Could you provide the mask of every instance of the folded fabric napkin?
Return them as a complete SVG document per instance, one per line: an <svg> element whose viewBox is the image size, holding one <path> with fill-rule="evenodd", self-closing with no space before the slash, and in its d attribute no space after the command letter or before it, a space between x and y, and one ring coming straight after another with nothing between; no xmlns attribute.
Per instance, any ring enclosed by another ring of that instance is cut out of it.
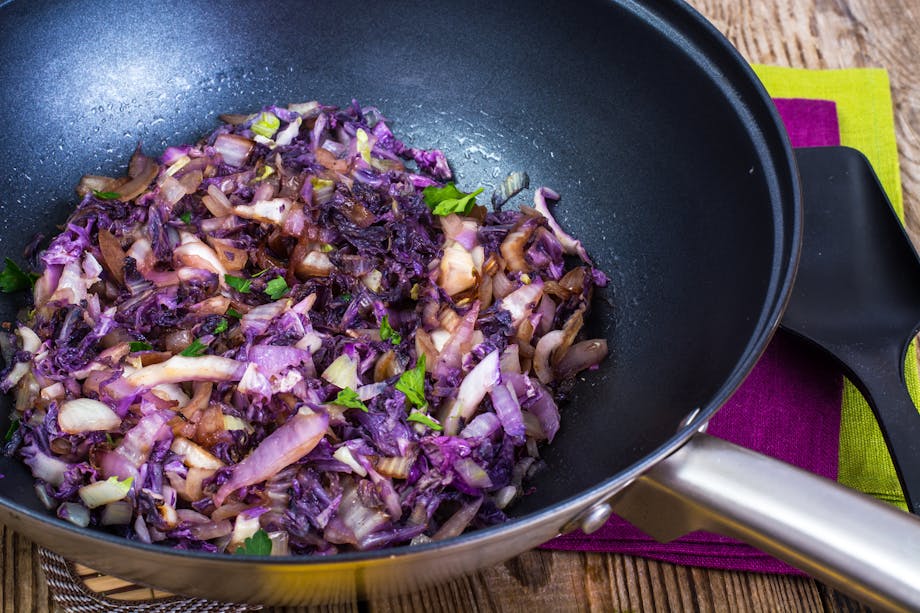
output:
<svg viewBox="0 0 920 613"><path fill-rule="evenodd" d="M892 464L874 416L862 397L829 358L801 341L779 331L744 384L710 422L709 433L788 462L904 507L904 502ZM903 214L892 110L887 73L878 69L819 71L759 66L754 68L774 99L794 147L844 145L857 148L868 156L899 215ZM736 540L700 531L663 545L616 516L592 536L576 532L550 541L544 547L554 549L616 552L693 566L775 573L800 573L790 566ZM913 349L907 359L906 377L912 392L920 388Z"/></svg>

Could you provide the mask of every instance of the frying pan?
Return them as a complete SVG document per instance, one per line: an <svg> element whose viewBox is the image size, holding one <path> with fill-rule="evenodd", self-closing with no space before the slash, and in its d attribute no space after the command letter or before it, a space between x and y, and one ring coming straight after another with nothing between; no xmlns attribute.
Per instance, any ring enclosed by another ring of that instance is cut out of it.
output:
<svg viewBox="0 0 920 613"><path fill-rule="evenodd" d="M16 459L0 459L0 520L42 545L103 571L180 593L227 600L282 604L330 601L413 589L502 561L573 527L593 528L615 509L664 537L701 523L739 535L864 600L882 607L920 606L917 524L913 518L698 432L748 373L778 325L793 280L801 237L801 199L793 156L770 100L742 59L706 21L681 2L654 0L512 2L398 2L372 8L341 2L75 1L9 2L0 8L0 154L0 249L15 257L35 232L51 234L73 205L72 186L85 173L118 174L139 139L150 154L170 144L190 142L213 127L217 114L311 99L343 105L355 97L378 106L408 143L444 149L462 186L492 186L510 170L526 170L535 185L549 185L564 194L557 215L613 280L595 307L587 335L606 337L612 354L562 405L564 427L544 455L548 469L533 482L537 492L515 505L511 522L440 543L319 559L219 556L150 546L79 528L50 517L33 494L31 477ZM9 321L23 304L9 299L0 306L0 316ZM724 495L703 513L698 502L718 487Z"/></svg>

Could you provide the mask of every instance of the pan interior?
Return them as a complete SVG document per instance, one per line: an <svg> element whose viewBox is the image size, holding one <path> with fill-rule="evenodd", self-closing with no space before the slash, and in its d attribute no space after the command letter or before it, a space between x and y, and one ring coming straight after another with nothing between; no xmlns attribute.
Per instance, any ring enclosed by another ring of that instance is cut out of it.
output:
<svg viewBox="0 0 920 613"><path fill-rule="evenodd" d="M561 502L629 468L673 437L681 420L697 406L709 413L740 382L772 328L791 254L793 178L774 116L742 67L684 7L668 2L400 2L374 8L334 2L242 1L215 5L205 0L69 3L34 0L11 3L0 9L0 126L0 252L16 258L35 231L51 235L75 202L72 188L82 174L119 174L139 140L147 153L159 154L166 145L192 141L215 126L217 113L254 111L264 104L315 100L344 105L354 98L379 107L405 142L444 149L463 188L493 187L511 170L527 170L533 186L548 185L564 196L556 210L560 224L583 241L611 282L598 298L587 335L606 337L612 353L596 372L589 372L562 405L562 430L545 453L546 468L535 482L536 491L513 510L522 515ZM3 501L44 515L32 492L31 478L17 462L3 458ZM23 303L3 298L0 316L9 321ZM0 427L5 431L7 398Z"/></svg>

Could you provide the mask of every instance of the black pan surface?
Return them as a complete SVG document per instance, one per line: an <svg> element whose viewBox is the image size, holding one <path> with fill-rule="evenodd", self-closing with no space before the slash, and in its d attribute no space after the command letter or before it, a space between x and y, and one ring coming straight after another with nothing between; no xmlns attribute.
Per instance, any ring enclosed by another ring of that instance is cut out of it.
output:
<svg viewBox="0 0 920 613"><path fill-rule="evenodd" d="M790 151L773 108L748 68L712 28L682 3L662 1L400 2L367 5L341 2L164 0L159 2L19 0L0 7L0 252L17 259L33 233L51 234L75 202L73 187L83 173L119 175L138 140L147 153L159 154L166 145L192 141L214 127L218 113L254 111L264 104L317 100L344 105L352 99L379 106L397 134L417 146L443 148L462 187L493 186L511 170L527 170L533 186L548 185L564 195L556 213L562 225L582 240L612 283L596 305L588 335L606 337L612 354L597 372L589 373L562 406L563 430L544 455L548 468L536 481L536 491L512 510L519 517L552 507L661 454L689 432L678 425L695 408L707 419L738 385L771 336L788 293L799 241L798 191ZM31 478L16 460L0 459L0 503L28 516L48 517L32 493ZM10 320L26 298L18 296L1 300L0 318ZM4 400L0 430L5 432L8 401ZM530 191L511 202L529 203Z"/></svg>

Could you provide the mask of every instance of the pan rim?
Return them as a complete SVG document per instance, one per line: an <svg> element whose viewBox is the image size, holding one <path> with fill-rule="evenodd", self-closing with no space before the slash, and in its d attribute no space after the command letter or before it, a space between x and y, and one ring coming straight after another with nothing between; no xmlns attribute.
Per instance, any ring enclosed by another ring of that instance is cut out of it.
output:
<svg viewBox="0 0 920 613"><path fill-rule="evenodd" d="M791 213L787 228L775 232L776 241L771 286L759 317L757 328L729 377L705 406L699 407L692 418L678 428L674 435L636 463L592 487L566 499L522 516L509 518L508 522L476 530L444 541L358 552L344 552L331 557L305 556L284 556L272 557L222 554L174 549L135 541L94 529L78 527L47 513L39 513L0 496L0 506L8 513L22 515L44 527L62 529L90 544L101 541L124 550L152 554L164 560L176 556L183 559L199 559L221 564L257 563L267 566L339 567L353 564L363 565L386 559L403 559L432 552L447 553L477 545L562 518L568 520L582 510L612 495L686 443L719 409L749 374L779 326L782 314L790 298L802 242L802 205L798 174L792 149L780 118L767 93L748 64L713 25L690 6L678 0L663 3L659 0L623 0L621 4L629 11L643 15L647 21L663 22L667 13L670 20L681 20L685 30L695 29L693 34L714 49L723 68L729 68L755 91L755 99L746 101L749 107L755 103L760 107L759 131L772 136L773 144L760 143L762 148L773 148L772 154L762 150L762 159L772 159L775 165L774 179L782 173L791 180ZM11 5L14 0L0 1L0 9Z"/></svg>

